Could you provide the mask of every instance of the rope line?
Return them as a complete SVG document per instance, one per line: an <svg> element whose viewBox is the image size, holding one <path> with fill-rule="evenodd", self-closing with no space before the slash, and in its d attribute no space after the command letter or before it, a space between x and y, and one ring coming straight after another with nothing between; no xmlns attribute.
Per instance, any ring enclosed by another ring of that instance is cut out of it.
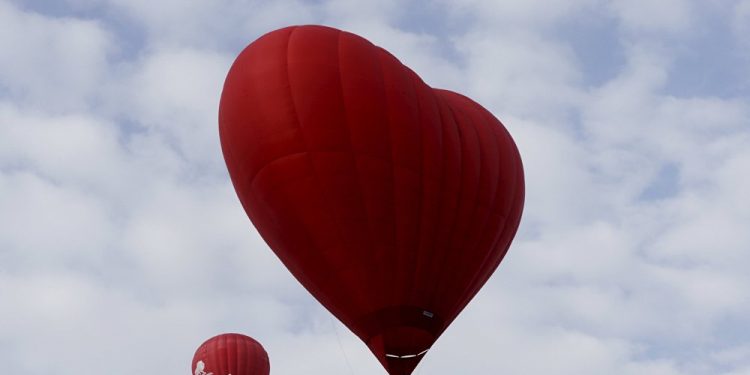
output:
<svg viewBox="0 0 750 375"><path fill-rule="evenodd" d="M339 347L351 374L356 375L356 374L347 356L345 351L333 318L329 315L329 317L333 330L335 333Z"/></svg>

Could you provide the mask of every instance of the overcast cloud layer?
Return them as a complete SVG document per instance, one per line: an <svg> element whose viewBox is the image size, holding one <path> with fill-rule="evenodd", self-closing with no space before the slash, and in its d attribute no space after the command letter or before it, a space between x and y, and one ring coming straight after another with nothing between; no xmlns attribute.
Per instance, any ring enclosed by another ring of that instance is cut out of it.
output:
<svg viewBox="0 0 750 375"><path fill-rule="evenodd" d="M505 0L366 1L64 0L0 0L0 365L4 373L29 375L144 374L189 374L193 351L204 340L225 330L246 333L262 341L270 355L273 375L384 374L364 345L320 307L288 273L250 225L232 189L218 146L217 107L223 81L234 56L248 43L264 33L291 24L321 23L355 32L388 49L433 86L462 92L483 104L505 123L518 144L526 167L527 203L518 237L497 273L433 348L416 372L429 375L484 374L750 375L750 39L750 0Z"/></svg>

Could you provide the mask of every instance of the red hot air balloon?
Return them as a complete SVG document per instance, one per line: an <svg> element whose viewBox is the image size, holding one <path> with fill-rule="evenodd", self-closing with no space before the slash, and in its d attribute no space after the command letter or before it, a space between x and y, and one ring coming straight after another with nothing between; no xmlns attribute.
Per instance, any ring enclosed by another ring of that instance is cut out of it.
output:
<svg viewBox="0 0 750 375"><path fill-rule="evenodd" d="M270 367L268 356L262 345L255 340L247 336L234 333L228 333L216 336L203 343L197 350L192 361L192 367L193 375L268 375Z"/></svg>
<svg viewBox="0 0 750 375"><path fill-rule="evenodd" d="M239 55L228 74L221 99L219 121L223 153L238 197L255 226L283 263L313 296L363 340L391 375L410 374L436 340L485 283L502 260L518 228L524 201L524 179L520 155L510 135L501 123L479 104L455 92L430 88L416 74L383 49L354 34L322 26L295 26L273 31L253 42Z"/></svg>

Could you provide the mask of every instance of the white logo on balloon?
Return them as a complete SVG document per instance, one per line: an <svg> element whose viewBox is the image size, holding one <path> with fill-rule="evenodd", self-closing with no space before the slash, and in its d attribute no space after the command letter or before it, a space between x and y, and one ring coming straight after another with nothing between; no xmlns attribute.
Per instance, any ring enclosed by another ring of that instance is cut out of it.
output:
<svg viewBox="0 0 750 375"><path fill-rule="evenodd" d="M213 373L208 373L204 371L205 367L205 365L203 361L198 361L196 364L196 369L195 367L194 375L213 375Z"/></svg>
<svg viewBox="0 0 750 375"><path fill-rule="evenodd" d="M196 364L196 368L194 372L194 375L213 375L213 373L208 373L204 371L205 367L205 365L203 361L198 361ZM232 374L227 374L230 375Z"/></svg>

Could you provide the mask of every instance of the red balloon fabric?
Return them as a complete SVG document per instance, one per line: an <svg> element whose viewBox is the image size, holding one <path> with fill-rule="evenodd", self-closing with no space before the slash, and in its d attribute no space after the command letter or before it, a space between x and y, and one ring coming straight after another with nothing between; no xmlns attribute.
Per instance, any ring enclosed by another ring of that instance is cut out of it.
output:
<svg viewBox="0 0 750 375"><path fill-rule="evenodd" d="M390 374L410 374L430 347L488 279L503 258L518 228L524 201L524 179L520 155L508 131L493 115L469 98L450 91L431 88L392 55L357 35L323 26L295 26L270 32L249 45L238 57L229 71L221 98L219 120L222 149L236 192L252 222L279 258L308 291L365 342Z"/></svg>
<svg viewBox="0 0 750 375"><path fill-rule="evenodd" d="M270 370L269 360L266 352L260 343L250 337L234 333L228 333L216 336L203 343L197 350L192 361L192 367L193 375L268 375Z"/></svg>

